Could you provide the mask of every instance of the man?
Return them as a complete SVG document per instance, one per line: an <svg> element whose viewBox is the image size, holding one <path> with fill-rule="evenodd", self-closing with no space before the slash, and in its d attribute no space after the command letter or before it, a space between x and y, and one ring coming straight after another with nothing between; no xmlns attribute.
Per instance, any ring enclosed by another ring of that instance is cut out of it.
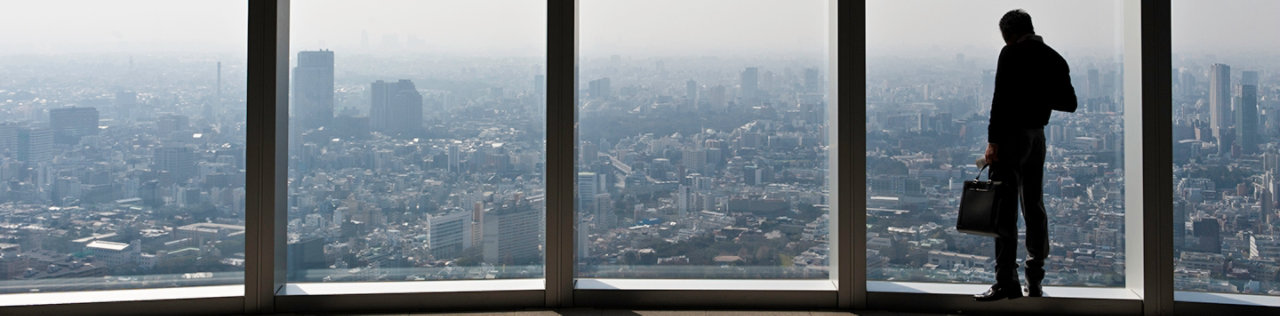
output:
<svg viewBox="0 0 1280 316"><path fill-rule="evenodd" d="M997 236L995 241L996 283L987 292L974 296L979 301L1021 298L1023 294L1016 272L1018 202L1020 197L1026 228L1026 244L1028 256L1026 261L1027 296L1042 297L1041 283L1045 274L1044 265L1049 253L1046 212L1042 200L1045 147L1044 127L1050 117L1051 110L1074 112L1077 106L1075 93L1070 81L1068 66L1060 54L1045 44L1042 37L1035 35L1029 14L1019 9L1007 12L1000 21L999 26L1005 43L998 60L985 159L991 166L991 179L1005 183L997 193Z"/></svg>

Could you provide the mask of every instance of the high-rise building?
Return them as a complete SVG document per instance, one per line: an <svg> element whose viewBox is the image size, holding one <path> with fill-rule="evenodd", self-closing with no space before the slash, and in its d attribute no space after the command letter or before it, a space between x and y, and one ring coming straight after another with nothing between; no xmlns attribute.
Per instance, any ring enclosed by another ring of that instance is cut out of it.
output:
<svg viewBox="0 0 1280 316"><path fill-rule="evenodd" d="M291 281L304 281L309 269L322 269L326 268L326 262L324 250L324 242L323 238L317 237L308 237L296 242L287 244L287 267L288 279Z"/></svg>
<svg viewBox="0 0 1280 316"><path fill-rule="evenodd" d="M822 83L822 79L820 76L820 71L816 68L806 68L804 71L804 83L806 92L817 93L823 91ZM959 55L959 59L963 59L963 55Z"/></svg>
<svg viewBox="0 0 1280 316"><path fill-rule="evenodd" d="M58 108L49 110L50 120L50 127L54 132L54 142L60 144L75 144L79 143L81 137L88 135L93 135L98 133L99 113L96 108L90 107L69 107L67 108Z"/></svg>
<svg viewBox="0 0 1280 316"><path fill-rule="evenodd" d="M332 119L334 111L334 52L327 50L319 51L300 51L297 56L297 65L294 69L293 76L293 105L291 113L296 113L295 121L302 130L313 129L329 125Z"/></svg>
<svg viewBox="0 0 1280 316"><path fill-rule="evenodd" d="M1219 220L1215 218L1202 218L1194 221L1193 228L1193 232L1197 239L1197 244L1195 248L1197 251L1211 253L1221 253L1221 244L1222 240L1221 233L1221 225Z"/></svg>
<svg viewBox="0 0 1280 316"><path fill-rule="evenodd" d="M542 205L541 201L522 201L518 199L511 203L494 209L484 216L484 242L483 257L485 262L497 265L515 265L536 264L542 262L541 241L543 214L542 210L534 205Z"/></svg>
<svg viewBox="0 0 1280 316"><path fill-rule="evenodd" d="M688 80L686 83L686 97L689 110L696 110L698 104L699 98L698 83L693 80Z"/></svg>
<svg viewBox="0 0 1280 316"><path fill-rule="evenodd" d="M1210 73L1210 89L1209 93L1210 119L1210 127L1213 137L1218 140L1220 151L1226 144L1221 143L1222 129L1229 128L1231 119L1230 110L1231 95L1230 84L1230 66L1223 64L1213 64Z"/></svg>
<svg viewBox="0 0 1280 316"><path fill-rule="evenodd" d="M196 158L194 153L191 148L184 146L174 146L173 145L156 148L153 153L153 167L156 171L167 172L172 180L178 183L190 178L195 175L196 163Z"/></svg>
<svg viewBox="0 0 1280 316"><path fill-rule="evenodd" d="M0 156L7 156L12 155L17 150L18 144L18 132L19 128L16 124L4 123L0 123Z"/></svg>
<svg viewBox="0 0 1280 316"><path fill-rule="evenodd" d="M54 152L53 146L54 142L54 133L52 130L43 128L19 128L17 132L17 154L18 160L30 165L48 162L52 160Z"/></svg>
<svg viewBox="0 0 1280 316"><path fill-rule="evenodd" d="M423 98L411 81L406 79L402 79L396 82L385 82L380 80L371 84L370 126L372 130L388 134L413 135L420 131L422 127L423 107Z"/></svg>
<svg viewBox="0 0 1280 316"><path fill-rule="evenodd" d="M755 100L758 96L759 84L758 86L759 79L757 67L748 67L740 74L740 95L743 100L748 103L752 103L753 102L748 100Z"/></svg>
<svg viewBox="0 0 1280 316"><path fill-rule="evenodd" d="M1099 70L1095 68L1090 68L1087 72L1087 90L1085 94L1086 99L1090 99L1099 97L1101 93L1101 80Z"/></svg>
<svg viewBox="0 0 1280 316"><path fill-rule="evenodd" d="M134 115L134 111L137 106L138 98L136 92L130 91L118 91L115 96L113 107L114 107L116 118L119 119L131 120L135 119ZM141 111L143 112L150 113L147 111Z"/></svg>
<svg viewBox="0 0 1280 316"><path fill-rule="evenodd" d="M429 241L432 255L438 260L446 260L460 257L464 250L472 246L472 225L473 212L458 211L449 214L434 216L429 219Z"/></svg>
<svg viewBox="0 0 1280 316"><path fill-rule="evenodd" d="M1256 81L1257 76L1255 72L1246 71L1245 74L1252 73L1253 83L1250 83L1247 79L1242 81L1241 92L1241 100L1235 112L1235 142L1240 146L1243 153L1249 154L1257 152L1259 143L1258 138L1258 97Z"/></svg>
<svg viewBox="0 0 1280 316"><path fill-rule="evenodd" d="M592 99L606 99L610 97L611 91L611 84L610 79L606 77L590 81L589 84L589 94Z"/></svg>
<svg viewBox="0 0 1280 316"><path fill-rule="evenodd" d="M592 172L579 172L577 176L577 185L578 209L587 212L594 211L594 199L597 192L597 186L596 182L597 178L596 173Z"/></svg>
<svg viewBox="0 0 1280 316"><path fill-rule="evenodd" d="M708 100L712 108L722 110L727 107L728 104L726 88L720 85L718 85L711 88L708 96Z"/></svg>

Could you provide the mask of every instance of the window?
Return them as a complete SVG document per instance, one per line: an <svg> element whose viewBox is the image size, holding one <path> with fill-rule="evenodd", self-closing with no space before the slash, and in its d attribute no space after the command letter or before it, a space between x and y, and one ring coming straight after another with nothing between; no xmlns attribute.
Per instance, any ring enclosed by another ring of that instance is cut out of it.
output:
<svg viewBox="0 0 1280 316"><path fill-rule="evenodd" d="M828 1L581 1L579 6L577 94L576 278L656 279L828 279L831 231L830 226L828 152L831 140L825 84L829 74L827 48Z"/></svg>
<svg viewBox="0 0 1280 316"><path fill-rule="evenodd" d="M245 55L246 5L242 2L200 1L67 1L5 3L5 11L22 12L0 20L0 41L7 43L0 55L0 171L0 293L29 293L243 284L245 258ZM147 12L132 9L145 4Z"/></svg>
<svg viewBox="0 0 1280 316"><path fill-rule="evenodd" d="M289 282L332 282L539 278L543 276L544 249L545 72L545 3L534 1L419 2L415 1L309 1L293 3L291 15L291 85L287 278Z"/></svg>
<svg viewBox="0 0 1280 316"><path fill-rule="evenodd" d="M1174 269L1174 288L1179 291L1271 295L1280 295L1280 222L1277 218L1278 167L1280 132L1280 77L1275 76L1280 67L1273 58L1280 50L1275 41L1258 41L1253 38L1272 38L1279 24L1269 14L1280 11L1276 3L1264 1L1216 2L1181 0L1172 2L1173 101Z"/></svg>
<svg viewBox="0 0 1280 316"><path fill-rule="evenodd" d="M1125 103L1125 80L1122 1L1074 1L1069 4L1033 2L868 1L867 6L866 114L867 268L868 280L992 284L995 280L994 238L959 233L954 229L963 182L979 175L974 161L984 155L998 57L1004 44L997 23L1008 10L1023 8L1031 15L1036 33L1066 59L1079 105L1076 113L1055 112L1044 129L1047 151L1044 170L1044 203L1048 217L1050 253L1044 285L1125 287L1125 174L1124 111L1137 111L1139 104ZM1025 258L1025 231L1019 219L1018 259Z"/></svg>

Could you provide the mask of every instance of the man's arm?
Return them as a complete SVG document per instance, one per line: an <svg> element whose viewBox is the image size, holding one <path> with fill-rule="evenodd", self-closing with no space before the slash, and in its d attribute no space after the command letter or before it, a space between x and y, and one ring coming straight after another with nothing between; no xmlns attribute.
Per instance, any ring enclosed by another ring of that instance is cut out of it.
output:
<svg viewBox="0 0 1280 316"><path fill-rule="evenodd" d="M1071 84L1069 66L1061 56L1057 56L1060 63L1061 74L1057 78L1053 88L1055 93L1053 93L1054 97L1051 101L1051 109L1065 112L1074 112L1077 110L1078 102L1073 86Z"/></svg>

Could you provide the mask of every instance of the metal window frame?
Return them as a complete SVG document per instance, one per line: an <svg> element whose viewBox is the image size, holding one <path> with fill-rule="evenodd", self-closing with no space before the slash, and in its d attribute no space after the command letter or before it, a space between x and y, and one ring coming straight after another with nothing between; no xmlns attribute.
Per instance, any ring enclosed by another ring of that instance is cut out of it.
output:
<svg viewBox="0 0 1280 316"><path fill-rule="evenodd" d="M1274 313L1275 307L1175 301L1172 277L1172 149L1170 7L1168 0L1124 0L1140 9L1141 102L1136 152L1141 154L1140 168L1139 204L1125 234L1129 249L1125 284L1142 299L1066 298L1026 299L1001 303L974 303L967 295L868 291L865 248L865 157L856 151L865 147L865 107L838 104L838 94L865 100L865 86L865 6L855 1L840 8L837 0L830 0L829 85L833 105L827 109L833 124L831 172L838 177L831 183L833 195L833 279L835 291L705 290L583 290L574 288L574 161L578 1L547 0L547 242L545 290L333 295L284 295L286 189L288 122L289 0L247 1L249 5L248 52L247 224L244 296L0 307L0 314L257 314L291 312L365 312L441 310L480 310L571 307L885 310L940 312L1021 312L1067 314L1141 314ZM839 45L859 45L845 53L864 62L839 65ZM838 72L864 73L850 79L852 84L841 85ZM841 16L853 20L853 31L839 32Z"/></svg>

